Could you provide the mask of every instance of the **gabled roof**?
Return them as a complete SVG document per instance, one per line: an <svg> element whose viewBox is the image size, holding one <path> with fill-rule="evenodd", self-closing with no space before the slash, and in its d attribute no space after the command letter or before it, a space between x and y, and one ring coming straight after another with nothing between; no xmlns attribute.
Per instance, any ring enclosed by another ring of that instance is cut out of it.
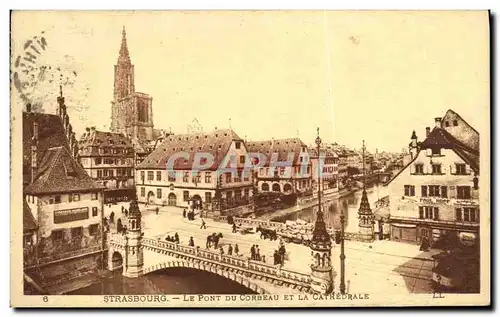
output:
<svg viewBox="0 0 500 317"><path fill-rule="evenodd" d="M189 157L185 162L183 158L179 158L174 161L173 169L178 170L188 170L192 169L195 156L198 153L207 153L213 156L215 162L207 170L217 170L227 153L233 141L244 141L231 129L214 130L210 133L199 133L187 134L171 135L165 138L161 144L137 166L137 169L161 169L165 168L170 157L175 154L182 152L188 153Z"/></svg>
<svg viewBox="0 0 500 317"><path fill-rule="evenodd" d="M104 188L93 181L81 166L73 158L66 147L60 146L48 149L39 165L37 174L33 182L25 188L25 193L34 195L41 194L68 192L82 192L94 190L98 190Z"/></svg>
<svg viewBox="0 0 500 317"><path fill-rule="evenodd" d="M448 109L444 116L442 121L442 125L444 125L444 118L449 115L447 114L454 115L455 115L460 119L469 127L476 133L479 134L479 132L474 128L456 112L451 109Z"/></svg>
<svg viewBox="0 0 500 317"><path fill-rule="evenodd" d="M79 156L97 156L101 155L99 152L99 148L104 148L104 147L112 149L117 148L124 149L129 149L129 154L133 156L133 145L131 139L120 133L108 132L101 131L95 130L90 130L89 132L82 134L79 143ZM124 156L124 153L114 153L110 152L105 154L105 156Z"/></svg>
<svg viewBox="0 0 500 317"><path fill-rule="evenodd" d="M37 160L38 165L39 165L47 150L53 147L62 146L69 149L68 142L62 122L59 116L50 114L30 112L23 112L23 184L27 184L31 182L31 160L32 156L31 147L33 143L33 139L34 123L37 123L38 127Z"/></svg>
<svg viewBox="0 0 500 317"><path fill-rule="evenodd" d="M300 164L300 154L303 147L307 147L305 143L298 138L291 138L289 139L281 139L261 141L254 141L246 143L247 151L250 153L260 153L266 156L266 162L265 166L269 165L273 154L277 156L277 162L284 162L288 161L288 156L293 154L293 164L296 165Z"/></svg>
<svg viewBox="0 0 500 317"><path fill-rule="evenodd" d="M35 230L38 228L37 222L36 222L29 206L25 199L23 199L23 232L27 232Z"/></svg>
<svg viewBox="0 0 500 317"><path fill-rule="evenodd" d="M476 150L469 147L454 137L444 129L435 126L434 128L423 142L420 143L420 149L413 159L386 183L387 185L400 175L407 167L413 163L423 150L436 148L452 149L466 164L470 165L473 170L478 173L479 171L479 152Z"/></svg>
<svg viewBox="0 0 500 317"><path fill-rule="evenodd" d="M320 148L320 152L321 156L330 157L338 157L337 153L331 149L326 148ZM315 148L309 148L308 150L309 156L313 158L317 158L317 149Z"/></svg>

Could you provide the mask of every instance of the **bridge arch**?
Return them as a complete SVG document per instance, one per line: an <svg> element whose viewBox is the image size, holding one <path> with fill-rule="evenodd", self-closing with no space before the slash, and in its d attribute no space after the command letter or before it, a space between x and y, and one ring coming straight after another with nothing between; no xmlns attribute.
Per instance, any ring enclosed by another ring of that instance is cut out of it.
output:
<svg viewBox="0 0 500 317"><path fill-rule="evenodd" d="M108 252L109 252L108 259L108 269L112 271L123 269L124 261L125 257L124 256L124 252L116 249L110 248Z"/></svg>
<svg viewBox="0 0 500 317"><path fill-rule="evenodd" d="M218 275L233 281L259 294L270 294L271 292L249 279L239 274L230 271L225 269L220 265L214 265L209 263L201 262L197 263L183 260L173 260L154 265L143 270L143 274L146 274L157 271L170 268L189 268L207 272Z"/></svg>

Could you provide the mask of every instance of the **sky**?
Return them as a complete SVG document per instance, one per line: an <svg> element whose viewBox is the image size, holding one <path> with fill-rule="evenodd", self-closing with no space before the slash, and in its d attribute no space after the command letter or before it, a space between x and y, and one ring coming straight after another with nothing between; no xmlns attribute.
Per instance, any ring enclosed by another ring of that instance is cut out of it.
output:
<svg viewBox="0 0 500 317"><path fill-rule="evenodd" d="M481 133L489 135L489 30L487 13L478 11L437 12L355 11L184 11L132 12L34 11L30 12L14 12L12 16L12 74L20 70L14 66L17 56L26 56L24 44L35 36L45 38L47 46L36 55L34 77L22 76L22 81L33 84L23 89L31 91L30 98L43 101L43 112L55 113L61 75L70 119L78 138L87 126L108 131L110 125L114 70L121 42L122 27L126 28L128 48L135 68L135 90L152 96L155 128L171 129L175 133L186 133L188 125L196 118L205 131L231 127L240 137L255 140L299 137L307 144L313 144L317 126L324 142L335 142L359 149L364 139L369 151L400 151L409 144L412 129L423 139L426 126L433 126L435 117L443 116L447 109L453 109ZM19 91L13 88L12 103L21 104ZM40 76L40 66L52 66L44 74Z"/></svg>

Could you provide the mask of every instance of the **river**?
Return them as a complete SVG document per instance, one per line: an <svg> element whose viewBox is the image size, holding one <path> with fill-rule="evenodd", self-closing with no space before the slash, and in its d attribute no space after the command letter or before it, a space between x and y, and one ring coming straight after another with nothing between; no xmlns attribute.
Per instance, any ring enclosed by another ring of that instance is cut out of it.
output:
<svg viewBox="0 0 500 317"><path fill-rule="evenodd" d="M332 199L325 198L322 204L323 208L324 218L327 227L340 228L340 211L344 209L345 221L345 232L358 232L358 211L362 194L362 190L360 190L345 196ZM293 221L299 219L309 222L314 222L317 209L317 207L309 207L293 213L271 219L273 221L284 222L288 220ZM367 189L367 194L368 200L372 209L374 208L374 205L377 200L387 195L387 187L383 187L382 185L377 185Z"/></svg>
<svg viewBox="0 0 500 317"><path fill-rule="evenodd" d="M71 292L66 295L121 295L128 294L132 295L151 294L255 294L253 291L233 281L211 273L188 268L171 268L150 273L137 278L127 278L122 276L120 271L116 271L106 278L102 279L100 283L94 284Z"/></svg>

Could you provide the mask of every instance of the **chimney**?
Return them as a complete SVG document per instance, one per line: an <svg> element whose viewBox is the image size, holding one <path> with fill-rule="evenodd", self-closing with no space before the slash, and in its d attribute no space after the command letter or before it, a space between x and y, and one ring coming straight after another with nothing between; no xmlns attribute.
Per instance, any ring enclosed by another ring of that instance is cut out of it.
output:
<svg viewBox="0 0 500 317"><path fill-rule="evenodd" d="M428 137L430 133L430 127L426 127L426 137Z"/></svg>
<svg viewBox="0 0 500 317"><path fill-rule="evenodd" d="M437 127L441 128L441 122L442 118L440 117L436 117L435 120L435 127Z"/></svg>
<svg viewBox="0 0 500 317"><path fill-rule="evenodd" d="M34 181L38 171L37 168L37 154L38 134L38 123L34 121L33 126L33 134L31 146L31 183Z"/></svg>

